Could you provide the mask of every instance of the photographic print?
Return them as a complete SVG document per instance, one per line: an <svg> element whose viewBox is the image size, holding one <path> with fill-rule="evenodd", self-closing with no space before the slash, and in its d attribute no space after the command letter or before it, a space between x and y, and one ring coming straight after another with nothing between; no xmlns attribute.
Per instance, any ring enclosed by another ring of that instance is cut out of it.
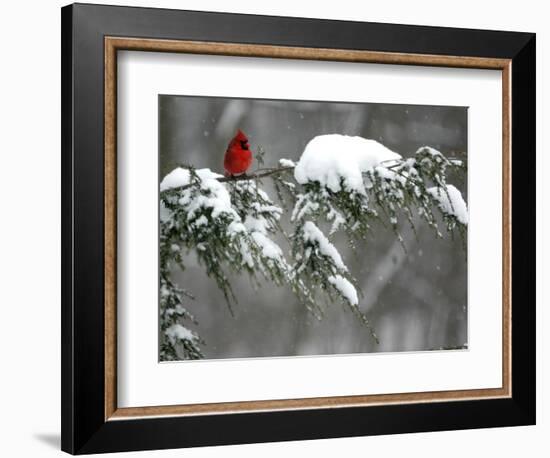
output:
<svg viewBox="0 0 550 458"><path fill-rule="evenodd" d="M467 259L467 164L468 124L467 107L230 98L159 94L159 361L352 354L359 353L463 350L468 348Z"/></svg>

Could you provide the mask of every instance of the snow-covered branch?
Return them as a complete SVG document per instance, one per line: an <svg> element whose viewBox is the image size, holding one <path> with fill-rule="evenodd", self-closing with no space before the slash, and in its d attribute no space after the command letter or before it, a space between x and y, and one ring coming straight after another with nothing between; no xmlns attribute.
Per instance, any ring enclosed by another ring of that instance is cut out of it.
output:
<svg viewBox="0 0 550 458"><path fill-rule="evenodd" d="M170 273L176 267L184 269L184 254L192 252L223 293L230 308L238 302L231 286L229 273L246 274L257 285L266 280L291 289L299 302L321 319L325 308L337 300L350 308L376 339L376 335L361 307L361 294L356 281L331 238L336 232L343 232L351 245L363 240L377 222L390 227L401 242L400 221L404 218L413 228L418 219L414 213L433 228L437 237L442 237L438 222L442 220L450 232L456 231L465 238L468 219L467 207L457 187L446 183L449 169L465 170L465 164L445 156L431 147L422 147L411 157L405 159L374 140L340 135L322 135L309 142L297 163L282 158L276 167L259 169L252 174L226 177L206 169L176 168L161 181L161 299L162 359L201 358L201 338L188 327L194 325L194 319L183 304L191 295L171 282ZM271 180L277 192L277 203L261 188L263 179ZM289 201L291 205L289 236L281 225L281 217ZM290 241L290 250L286 251L276 242L282 235Z"/></svg>
<svg viewBox="0 0 550 458"><path fill-rule="evenodd" d="M270 176L282 174L282 173L291 171L294 169L294 165L290 166L281 166L272 168L260 169L254 173L250 174L246 174L226 176L220 176L216 177L216 180L221 183L242 181L246 181L255 180L268 177ZM192 183L176 187L169 188L172 189L182 191L192 186Z"/></svg>

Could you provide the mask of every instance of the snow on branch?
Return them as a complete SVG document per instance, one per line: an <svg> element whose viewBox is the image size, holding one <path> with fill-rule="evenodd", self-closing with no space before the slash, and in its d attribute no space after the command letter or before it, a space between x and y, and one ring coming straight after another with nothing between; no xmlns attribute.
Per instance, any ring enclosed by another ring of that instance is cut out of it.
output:
<svg viewBox="0 0 550 458"><path fill-rule="evenodd" d="M229 176L214 174L217 181L221 183L227 182L246 181L255 180L290 171L294 169L294 165L289 165L292 161L280 164L280 167L261 169L252 174L245 174ZM193 185L187 180L183 179L184 175L180 172L173 177L166 181L164 189L161 181L161 191L170 190L168 189L185 190ZM188 169L179 168L174 170L186 171ZM209 169L201 169L204 170L211 172ZM165 179L169 177L169 173Z"/></svg>
<svg viewBox="0 0 550 458"><path fill-rule="evenodd" d="M246 274L257 287L263 279L290 288L300 302L318 318L322 317L324 308L337 300L348 306L377 338L361 308L356 282L331 238L336 232L343 232L351 246L365 238L375 224L380 223L391 229L401 241L400 221L404 220L414 228L420 218L433 228L437 237L442 237L438 224L443 220L449 232L458 231L464 238L468 221L467 206L457 188L447 183L448 170L465 171L466 165L461 161L450 159L431 147L422 147L411 157L406 159L374 140L335 134L316 137L309 142L297 163L282 158L276 167L259 169L248 175L222 176L208 169L177 168L164 177L160 185L161 196L160 231L161 283L161 355L162 359L201 358L201 338L187 327L197 324L183 304L192 295L171 282L170 275L174 268L184 269L184 254L193 254L224 294L230 309L238 302L228 279L230 273ZM277 193L277 203L261 188L263 179L270 179ZM290 226L289 235L282 226L281 217L289 205ZM285 249L279 245L279 240L286 240L291 244Z"/></svg>
<svg viewBox="0 0 550 458"><path fill-rule="evenodd" d="M333 134L316 137L308 143L295 169L294 175L297 182L302 185L315 182L333 192L338 192L344 189L350 192L366 193L365 186L362 174L377 166L381 163L400 160L401 156L376 141L362 138Z"/></svg>

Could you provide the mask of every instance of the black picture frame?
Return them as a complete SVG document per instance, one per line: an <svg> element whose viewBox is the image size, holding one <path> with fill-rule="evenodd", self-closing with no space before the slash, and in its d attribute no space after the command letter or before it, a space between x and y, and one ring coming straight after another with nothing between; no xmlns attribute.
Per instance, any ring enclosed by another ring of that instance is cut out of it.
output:
<svg viewBox="0 0 550 458"><path fill-rule="evenodd" d="M535 34L524 33L264 16L80 4L62 7L62 265L62 450L77 454L357 436L535 424L535 362L536 358L535 293ZM512 291L512 394L510 398L260 412L109 420L105 420L104 209L104 40L105 36L202 41L436 55L511 59L512 225L511 251Z"/></svg>

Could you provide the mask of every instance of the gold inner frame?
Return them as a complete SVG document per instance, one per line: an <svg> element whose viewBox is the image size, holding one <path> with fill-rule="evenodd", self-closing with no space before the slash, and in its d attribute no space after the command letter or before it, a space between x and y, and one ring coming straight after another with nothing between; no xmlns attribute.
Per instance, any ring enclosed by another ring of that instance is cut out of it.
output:
<svg viewBox="0 0 550 458"><path fill-rule="evenodd" d="M105 263L104 267L105 309L105 389L104 404L105 420L131 419L155 416L175 416L254 412L261 411L308 409L468 400L512 397L511 346L512 342L511 327L511 59L393 53L355 50L330 49L188 41L113 37L105 37L104 123L104 169ZM116 258L117 236L116 216L117 212L117 50L123 50L272 58L412 65L489 69L500 70L502 74L502 221L503 235L502 258L503 262L502 309L503 316L502 339L502 387L498 388L404 393L396 394L361 395L273 400L117 408L117 367Z"/></svg>

